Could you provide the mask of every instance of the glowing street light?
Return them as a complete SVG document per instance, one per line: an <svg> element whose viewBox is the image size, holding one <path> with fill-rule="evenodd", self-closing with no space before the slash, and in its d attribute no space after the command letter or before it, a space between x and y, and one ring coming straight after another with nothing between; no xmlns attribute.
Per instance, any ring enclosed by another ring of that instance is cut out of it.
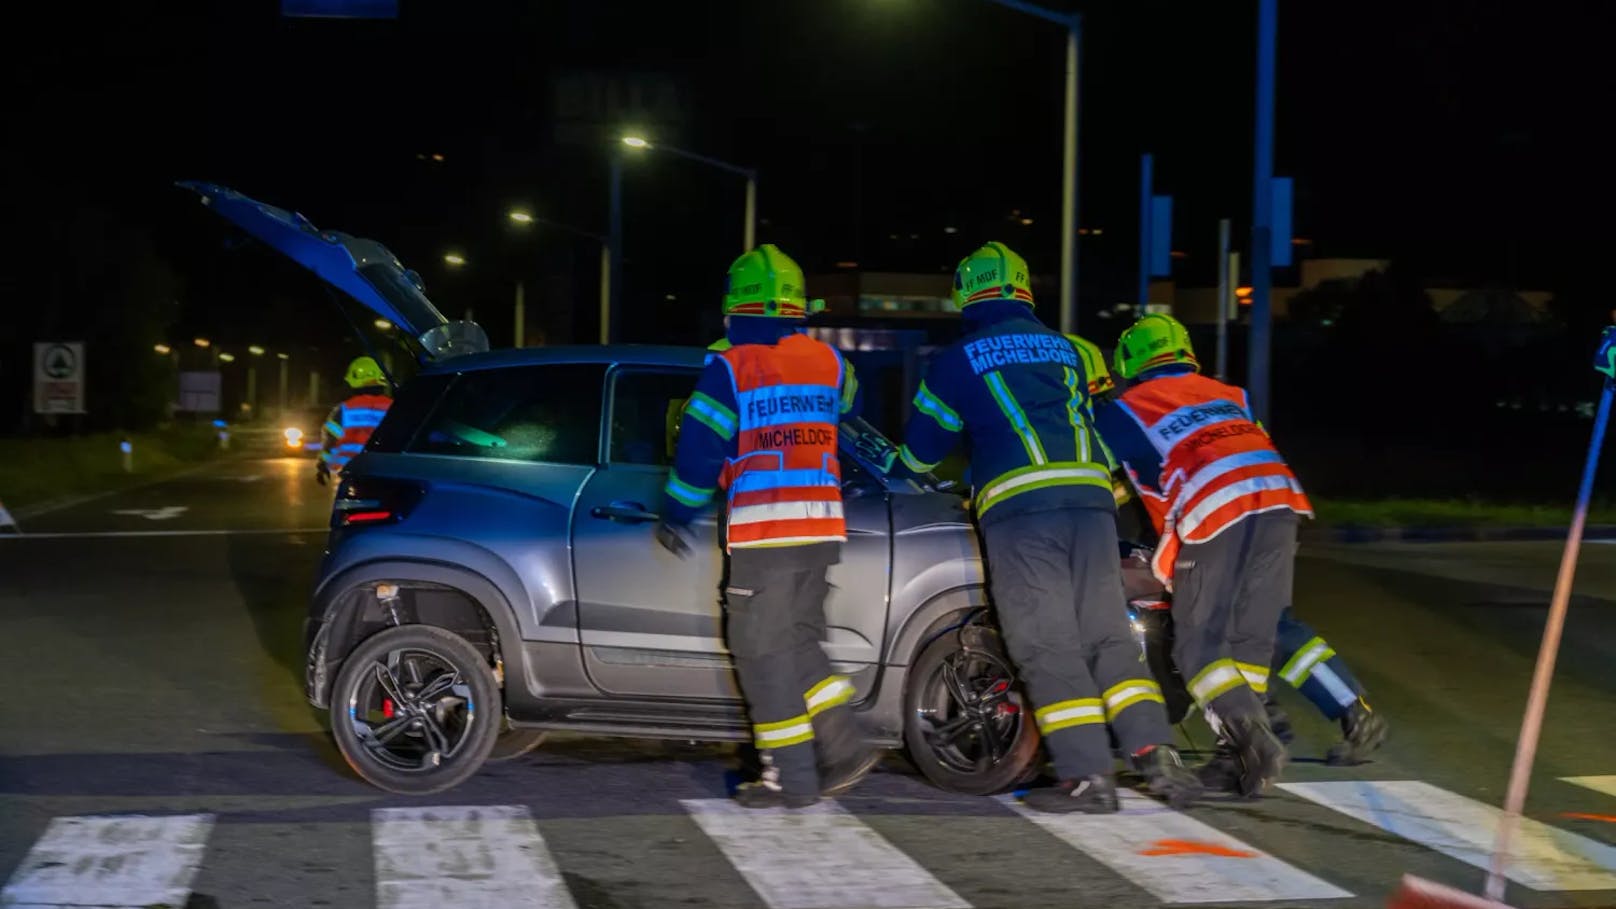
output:
<svg viewBox="0 0 1616 909"><path fill-rule="evenodd" d="M211 342L209 339L200 337L193 340L194 345L200 348L207 348L211 346Z"/></svg>
<svg viewBox="0 0 1616 909"><path fill-rule="evenodd" d="M232 362L236 359L234 355L226 352L220 352L217 359L221 362L228 363Z"/></svg>
<svg viewBox="0 0 1616 909"><path fill-rule="evenodd" d="M266 351L262 346L256 345L251 345L248 349L249 353L254 356L263 356Z"/></svg>
<svg viewBox="0 0 1616 909"><path fill-rule="evenodd" d="M521 209L513 209L507 213L509 220L516 223L526 225L534 222L534 216L528 211Z"/></svg>
<svg viewBox="0 0 1616 909"><path fill-rule="evenodd" d="M389 330L394 326L391 322L385 319L378 318L374 322L375 327L383 331Z"/></svg>
<svg viewBox="0 0 1616 909"><path fill-rule="evenodd" d="M171 353L172 349L168 344L159 343L154 346L155 352L161 355L167 355Z"/></svg>
<svg viewBox="0 0 1616 909"><path fill-rule="evenodd" d="M466 263L466 259L460 254L453 252L444 254L443 260L446 264L453 267L463 267Z"/></svg>
<svg viewBox="0 0 1616 909"><path fill-rule="evenodd" d="M276 353L277 358L283 361L286 361L290 359L289 354L282 352L284 353Z"/></svg>
<svg viewBox="0 0 1616 909"><path fill-rule="evenodd" d="M642 149L649 148L650 144L648 140L642 137L635 135L624 135L622 139L623 144L632 148Z"/></svg>

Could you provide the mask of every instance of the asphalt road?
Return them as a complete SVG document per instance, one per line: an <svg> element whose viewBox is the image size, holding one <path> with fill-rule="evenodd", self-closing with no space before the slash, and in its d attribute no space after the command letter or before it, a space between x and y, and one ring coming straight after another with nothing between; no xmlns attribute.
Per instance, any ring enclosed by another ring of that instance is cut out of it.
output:
<svg viewBox="0 0 1616 909"><path fill-rule="evenodd" d="M1290 691L1282 693L1300 729L1286 789L1256 803L1216 802L1180 814L1135 801L1124 816L1040 825L1006 801L952 796L931 789L895 756L859 790L802 819L739 817L725 810L724 748L569 736L434 798L397 798L370 788L347 772L301 693L300 622L321 551L330 494L314 484L309 460L241 460L24 520L25 537L0 537L0 881L8 880L0 905L150 905L153 885L188 907L434 905L836 907L868 906L1085 907L1198 903L1287 906L1381 906L1404 871L1477 890L1474 842L1485 842L1504 785L1558 554L1554 544L1308 546L1299 565L1297 607L1352 663L1393 725L1393 740L1373 764L1340 770L1318 760L1337 733ZM1616 545L1587 546L1528 806L1530 845L1509 896L1516 906L1616 906ZM1199 721L1189 724L1189 745L1209 742Z"/></svg>

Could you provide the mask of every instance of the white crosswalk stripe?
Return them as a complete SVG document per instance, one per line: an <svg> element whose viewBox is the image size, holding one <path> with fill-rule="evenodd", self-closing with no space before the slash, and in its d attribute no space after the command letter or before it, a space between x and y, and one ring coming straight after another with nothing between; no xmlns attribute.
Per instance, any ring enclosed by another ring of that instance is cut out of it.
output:
<svg viewBox="0 0 1616 909"><path fill-rule="evenodd" d="M832 801L797 811L746 809L727 799L682 801L691 818L718 847L771 909L969 909L969 904L879 834Z"/></svg>
<svg viewBox="0 0 1616 909"><path fill-rule="evenodd" d="M0 905L8 909L91 906L118 909L127 907L182 906L188 901L192 880L201 863L213 820L211 815L177 816L86 816L54 819L0 892Z"/></svg>
<svg viewBox="0 0 1616 909"><path fill-rule="evenodd" d="M372 822L378 908L383 909L434 909L446 906L485 909L573 909L575 903L527 808L518 806L478 806L373 810Z"/></svg>
<svg viewBox="0 0 1616 909"><path fill-rule="evenodd" d="M1478 868L1487 868L1497 826L1502 813L1499 809L1419 781L1348 781L1278 784L1284 790ZM1530 819L1522 819L1506 874L1512 881L1538 890L1567 891L1616 889L1616 848Z"/></svg>
<svg viewBox="0 0 1616 909"><path fill-rule="evenodd" d="M1560 778L1565 782L1591 789L1616 798L1616 775L1606 775L1604 776L1584 776L1566 777Z"/></svg>
<svg viewBox="0 0 1616 909"><path fill-rule="evenodd" d="M1028 809L1006 796L1004 801L1030 822L1090 856L1167 903L1246 903L1279 900L1333 899L1354 895L1296 868L1210 826L1133 792L1121 792L1122 812L1113 815L1047 814Z"/></svg>

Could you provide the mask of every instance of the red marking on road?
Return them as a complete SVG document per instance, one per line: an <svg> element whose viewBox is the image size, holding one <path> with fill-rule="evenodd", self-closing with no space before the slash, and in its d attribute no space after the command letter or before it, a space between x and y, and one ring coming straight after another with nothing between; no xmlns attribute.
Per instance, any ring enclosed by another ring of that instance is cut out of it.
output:
<svg viewBox="0 0 1616 909"><path fill-rule="evenodd" d="M1590 813L1574 812L1562 812L1559 816L1569 819L1587 820L1611 823L1616 823L1616 815L1610 815Z"/></svg>
<svg viewBox="0 0 1616 909"><path fill-rule="evenodd" d="M1226 847L1211 843L1174 839L1163 839L1155 842L1153 848L1141 850L1139 854L1145 856L1204 855L1232 858L1256 858L1261 855L1256 852Z"/></svg>

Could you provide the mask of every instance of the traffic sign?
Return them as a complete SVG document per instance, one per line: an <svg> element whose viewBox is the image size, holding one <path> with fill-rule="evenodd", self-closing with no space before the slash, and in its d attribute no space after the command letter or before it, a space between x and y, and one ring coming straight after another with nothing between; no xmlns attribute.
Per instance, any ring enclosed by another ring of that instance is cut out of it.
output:
<svg viewBox="0 0 1616 909"><path fill-rule="evenodd" d="M41 342L35 344L34 393L34 412L42 414L84 414L84 346L82 342Z"/></svg>

